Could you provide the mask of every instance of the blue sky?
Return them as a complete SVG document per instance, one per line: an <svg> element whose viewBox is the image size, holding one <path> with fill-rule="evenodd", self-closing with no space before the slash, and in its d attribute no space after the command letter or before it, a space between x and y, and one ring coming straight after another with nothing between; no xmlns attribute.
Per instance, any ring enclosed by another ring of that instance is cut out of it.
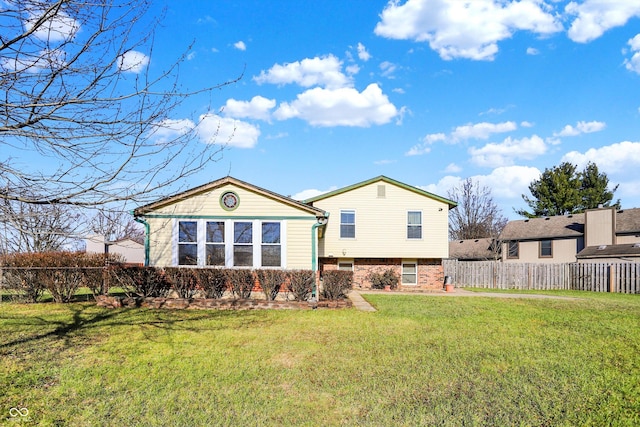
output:
<svg viewBox="0 0 640 427"><path fill-rule="evenodd" d="M180 81L185 87L196 88L231 80L244 72L243 79L204 98L192 97L166 125L174 129L199 123L199 143L222 143L233 133L222 158L191 179L194 187L228 174L282 194L303 198L382 175L446 196L447 190L469 176L490 188L504 215L515 220L514 208L525 207L521 196L544 169L569 161L581 167L593 160L618 188L616 196L625 208L640 207L640 2L636 0L525 0L519 1L495 0L319 1L168 1L155 6L168 8L155 37L155 45L145 66L158 70L185 52L188 58L180 67Z"/></svg>

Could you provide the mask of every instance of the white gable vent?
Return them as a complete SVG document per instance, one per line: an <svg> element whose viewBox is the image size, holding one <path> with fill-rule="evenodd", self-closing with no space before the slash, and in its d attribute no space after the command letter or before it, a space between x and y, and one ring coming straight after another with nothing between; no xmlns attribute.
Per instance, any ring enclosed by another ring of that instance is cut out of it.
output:
<svg viewBox="0 0 640 427"><path fill-rule="evenodd" d="M380 198L385 198L386 196L386 186L384 185L378 185L377 188L377 197Z"/></svg>

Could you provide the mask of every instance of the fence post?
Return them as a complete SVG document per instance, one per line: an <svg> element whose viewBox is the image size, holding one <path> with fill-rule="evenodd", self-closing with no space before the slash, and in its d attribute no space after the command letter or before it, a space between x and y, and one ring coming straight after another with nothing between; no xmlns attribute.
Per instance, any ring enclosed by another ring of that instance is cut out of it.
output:
<svg viewBox="0 0 640 427"><path fill-rule="evenodd" d="M609 270L608 278L609 280L609 292L611 293L615 293L615 287L616 289L615 282L615 270L613 265L609 264L608 268Z"/></svg>

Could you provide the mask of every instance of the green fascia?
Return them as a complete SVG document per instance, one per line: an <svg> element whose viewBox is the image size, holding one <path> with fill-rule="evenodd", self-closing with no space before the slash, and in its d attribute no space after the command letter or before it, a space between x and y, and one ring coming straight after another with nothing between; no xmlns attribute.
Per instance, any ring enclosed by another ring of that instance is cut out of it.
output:
<svg viewBox="0 0 640 427"><path fill-rule="evenodd" d="M449 205L451 209L457 206L456 202L434 194L410 185L392 179L382 175L359 183L358 183L345 187L302 201L307 204L350 191L376 182L381 181L394 185L415 193L431 198Z"/></svg>

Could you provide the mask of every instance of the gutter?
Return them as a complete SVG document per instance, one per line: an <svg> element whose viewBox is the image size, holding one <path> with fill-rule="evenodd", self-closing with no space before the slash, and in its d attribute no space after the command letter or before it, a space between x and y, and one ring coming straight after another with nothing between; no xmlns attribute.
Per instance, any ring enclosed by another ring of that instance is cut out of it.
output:
<svg viewBox="0 0 640 427"><path fill-rule="evenodd" d="M130 211L134 218L135 221L144 225L145 229L144 250L145 258L144 265L145 267L149 266L150 250L150 225L141 217L135 216L134 211Z"/></svg>
<svg viewBox="0 0 640 427"><path fill-rule="evenodd" d="M312 269L314 273L314 283L312 291L312 298L317 300L318 278L318 263L317 246L317 242L318 228L324 226L328 223L328 219L329 213L327 213L325 217L321 217L317 218L317 222L311 226L311 232L312 256Z"/></svg>

